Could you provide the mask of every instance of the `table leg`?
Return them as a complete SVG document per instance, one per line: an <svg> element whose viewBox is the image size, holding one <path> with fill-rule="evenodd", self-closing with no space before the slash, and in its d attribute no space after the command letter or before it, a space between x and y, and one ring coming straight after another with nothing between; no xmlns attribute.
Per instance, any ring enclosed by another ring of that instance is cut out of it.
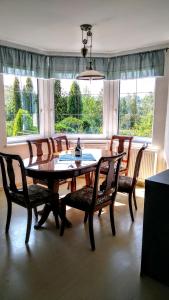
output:
<svg viewBox="0 0 169 300"><path fill-rule="evenodd" d="M62 216L59 201L59 192L58 194L59 188L59 181L49 181L48 184L48 188L52 190L56 196L57 198L54 205L54 203L49 203L45 204L45 205L42 211L41 212L41 217L39 221L35 224L34 228L36 229L40 229L43 224L44 224L48 217L51 211L52 211L55 217L56 225L56 227L60 228L59 227L59 222L57 222L57 214L62 220ZM65 226L68 228L72 227L72 225L70 221L66 218L65 222Z"/></svg>

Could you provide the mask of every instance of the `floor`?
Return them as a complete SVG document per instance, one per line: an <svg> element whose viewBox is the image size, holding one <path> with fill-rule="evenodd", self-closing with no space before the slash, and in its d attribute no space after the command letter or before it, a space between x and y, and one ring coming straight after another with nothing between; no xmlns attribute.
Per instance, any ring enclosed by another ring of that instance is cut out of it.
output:
<svg viewBox="0 0 169 300"><path fill-rule="evenodd" d="M106 209L99 219L95 213L94 224L96 248L95 252L91 252L88 234L88 226L83 224L83 213L72 209L67 209L67 215L73 224L72 228L66 229L63 237L59 237L59 231L55 228L54 219L51 214L43 229L37 230L32 229L30 239L29 246L25 246L24 240L25 236L26 220L26 213L24 209L14 205L10 231L8 237L4 233L6 212L6 204L3 192L0 192L0 300L25 300L29 299L44 300L110 300L154 300L169 299L169 287L165 286L154 280L147 277L140 278L140 267L142 236L143 202L144 189L137 189L137 194L138 210L135 214L135 221L132 225L129 214L126 195L118 194L115 211L116 236L112 237L109 219L109 215ZM63 194L66 190L66 186L61 186Z"/></svg>

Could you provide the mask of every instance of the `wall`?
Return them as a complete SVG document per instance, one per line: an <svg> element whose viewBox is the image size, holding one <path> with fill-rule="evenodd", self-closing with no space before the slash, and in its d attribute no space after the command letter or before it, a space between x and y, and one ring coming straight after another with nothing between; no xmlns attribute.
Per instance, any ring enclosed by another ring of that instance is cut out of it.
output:
<svg viewBox="0 0 169 300"><path fill-rule="evenodd" d="M168 80L167 76L163 78L158 78L156 79L155 90L155 100L154 115L154 119L155 121L153 125L153 132L152 145L158 148L159 150L158 155L157 168L157 172L159 172L165 169L166 167L166 162L164 157L164 153L165 133L166 123L167 111L168 91Z"/></svg>

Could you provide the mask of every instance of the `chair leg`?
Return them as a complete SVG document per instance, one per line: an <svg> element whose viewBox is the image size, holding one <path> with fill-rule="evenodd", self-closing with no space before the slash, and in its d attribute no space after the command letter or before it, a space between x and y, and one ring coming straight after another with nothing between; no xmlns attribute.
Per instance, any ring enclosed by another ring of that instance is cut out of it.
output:
<svg viewBox="0 0 169 300"><path fill-rule="evenodd" d="M135 209L137 210L137 204L136 199L135 188L133 191L133 197Z"/></svg>
<svg viewBox="0 0 169 300"><path fill-rule="evenodd" d="M29 242L29 238L31 229L32 219L32 209L28 208L30 209L27 209L28 216L27 221L27 227L26 234L25 243L28 243Z"/></svg>
<svg viewBox="0 0 169 300"><path fill-rule="evenodd" d="M93 212L91 213L89 213L89 232L90 240L92 251L96 250L95 249L95 242L94 238L93 223Z"/></svg>
<svg viewBox="0 0 169 300"><path fill-rule="evenodd" d="M128 200L129 205L129 209L132 221L133 223L134 221L134 219L132 207L132 193L129 193Z"/></svg>
<svg viewBox="0 0 169 300"><path fill-rule="evenodd" d="M84 221L84 223L86 223L88 219L88 214L89 213L85 212Z"/></svg>
<svg viewBox="0 0 169 300"><path fill-rule="evenodd" d="M112 233L115 237L116 231L115 230L114 215L114 203L113 203L109 206L110 217L111 225Z"/></svg>
<svg viewBox="0 0 169 300"><path fill-rule="evenodd" d="M8 200L7 204L8 208L7 209L7 215L6 224L6 228L5 232L8 233L10 225L11 216L12 212L12 202L9 202Z"/></svg>
<svg viewBox="0 0 169 300"><path fill-rule="evenodd" d="M36 207L32 210L34 210L35 220L36 224L38 221L38 212Z"/></svg>
<svg viewBox="0 0 169 300"><path fill-rule="evenodd" d="M98 217L100 217L102 212L102 208L101 208L98 213Z"/></svg>
<svg viewBox="0 0 169 300"><path fill-rule="evenodd" d="M62 203L61 206L60 210L61 214L61 225L60 232L60 236L63 236L66 222L66 205Z"/></svg>

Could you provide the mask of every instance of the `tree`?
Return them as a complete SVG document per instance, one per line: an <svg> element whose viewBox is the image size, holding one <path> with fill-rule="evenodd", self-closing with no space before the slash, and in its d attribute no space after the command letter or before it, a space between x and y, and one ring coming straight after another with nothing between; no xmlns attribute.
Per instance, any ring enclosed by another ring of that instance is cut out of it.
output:
<svg viewBox="0 0 169 300"><path fill-rule="evenodd" d="M7 88L9 89L4 89L5 96L6 110L6 120L11 122L14 118L14 110L13 95L13 86L11 85Z"/></svg>
<svg viewBox="0 0 169 300"><path fill-rule="evenodd" d="M82 101L83 99L83 120L84 124L83 126L85 130L85 132L98 133L100 133L103 123L103 105L102 98L94 98L94 97L90 95L85 95L87 96L83 96ZM90 124L90 128L88 125L86 124Z"/></svg>
<svg viewBox="0 0 169 300"><path fill-rule="evenodd" d="M19 81L17 77L16 76L14 81L13 88L13 109L14 115L15 117L18 111L22 106L21 105L21 94Z"/></svg>
<svg viewBox="0 0 169 300"><path fill-rule="evenodd" d="M66 96L62 96L61 85L61 84L60 80L56 80L54 84L54 101L55 117L55 123L58 122L59 122L65 118L67 114L67 98Z"/></svg>
<svg viewBox="0 0 169 300"><path fill-rule="evenodd" d="M21 105L21 97L20 86L19 81L17 77L15 77L13 85L9 88L7 95L4 96L8 98L6 106L7 114L7 119L8 121L12 121L15 117L18 111L22 106Z"/></svg>
<svg viewBox="0 0 169 300"><path fill-rule="evenodd" d="M33 104L34 98L33 100L34 96L33 87L32 79L28 77L26 80L26 84L23 89L23 108L29 112L31 115L33 112Z"/></svg>
<svg viewBox="0 0 169 300"><path fill-rule="evenodd" d="M140 136L151 137L152 135L153 116L154 100L153 95L150 94L141 99L140 104L140 118L138 123L134 125L135 135Z"/></svg>
<svg viewBox="0 0 169 300"><path fill-rule="evenodd" d="M27 110L19 109L17 113L14 121L13 130L13 136L16 136L22 134L23 129L24 125L26 128L31 130L33 127L33 123L32 118L28 112Z"/></svg>
<svg viewBox="0 0 169 300"><path fill-rule="evenodd" d="M75 117L80 119L81 118L83 106L82 105L82 98L80 88L77 82L74 81L71 86L68 101L68 115Z"/></svg>
<svg viewBox="0 0 169 300"><path fill-rule="evenodd" d="M133 98L132 96L129 102L130 119L130 125L132 129L138 121L137 106L137 100L135 96Z"/></svg>

